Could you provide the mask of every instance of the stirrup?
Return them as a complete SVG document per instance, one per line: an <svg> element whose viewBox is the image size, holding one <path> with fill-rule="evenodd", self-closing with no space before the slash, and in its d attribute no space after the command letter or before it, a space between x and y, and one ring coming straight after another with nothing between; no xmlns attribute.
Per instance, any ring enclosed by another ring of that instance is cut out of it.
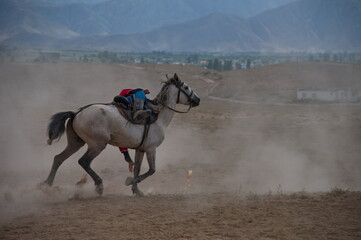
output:
<svg viewBox="0 0 361 240"><path fill-rule="evenodd" d="M149 110L139 110L134 113L133 118L134 119L144 118L144 119L150 116L151 114L151 110L147 109Z"/></svg>

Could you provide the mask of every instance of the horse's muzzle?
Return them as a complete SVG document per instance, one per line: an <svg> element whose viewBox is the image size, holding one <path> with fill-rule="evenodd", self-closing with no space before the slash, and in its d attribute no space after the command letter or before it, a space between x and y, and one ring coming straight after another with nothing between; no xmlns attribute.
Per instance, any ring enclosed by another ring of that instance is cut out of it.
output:
<svg viewBox="0 0 361 240"><path fill-rule="evenodd" d="M196 96L195 95L192 99L191 103L191 107L195 107L199 106L200 102L200 98Z"/></svg>

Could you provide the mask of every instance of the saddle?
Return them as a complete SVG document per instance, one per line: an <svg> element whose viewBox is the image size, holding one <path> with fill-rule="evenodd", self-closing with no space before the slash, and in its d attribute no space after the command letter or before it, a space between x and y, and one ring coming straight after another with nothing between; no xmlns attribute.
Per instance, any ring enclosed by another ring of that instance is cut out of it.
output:
<svg viewBox="0 0 361 240"><path fill-rule="evenodd" d="M153 108L151 106L155 106L159 105L151 100L147 99L146 100L144 106L145 110L150 109L152 114L148 117L144 119L133 119L133 104L127 100L128 99L124 97L118 95L114 97L113 102L112 104L117 107L117 108L119 112L123 117L129 121L134 124L143 125L149 125L155 122L158 118L158 113L154 112Z"/></svg>

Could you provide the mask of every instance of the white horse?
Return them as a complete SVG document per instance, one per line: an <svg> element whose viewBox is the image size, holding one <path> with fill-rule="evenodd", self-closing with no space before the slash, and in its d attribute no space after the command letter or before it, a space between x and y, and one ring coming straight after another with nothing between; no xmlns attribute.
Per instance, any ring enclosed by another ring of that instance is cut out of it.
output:
<svg viewBox="0 0 361 240"><path fill-rule="evenodd" d="M165 131L173 118L174 112L180 112L175 109L177 103L189 105L188 112L191 107L195 107L199 105L200 99L195 92L174 74L173 78L167 80L162 87L155 99L161 106L157 121L150 125L147 136L142 142L144 131L144 126L133 124L124 118L119 112L116 106L113 105L95 104L81 109L77 112L60 112L53 115L48 127L48 144L50 145L54 139L59 139L65 131L65 123L68 118L66 129L67 139L68 144L62 152L54 157L53 164L49 176L41 185L52 186L57 171L60 165L68 158L86 144L89 145L86 153L80 158L78 162L91 177L94 181L96 186L96 191L101 195L103 191L102 179L98 176L90 166L92 160L104 150L107 144L115 146L136 149L135 157L134 178L128 177L126 181L126 185L132 185L133 194L143 195L136 185L155 172L156 148L163 142L165 135ZM146 153L149 169L146 173L139 175L144 153Z"/></svg>

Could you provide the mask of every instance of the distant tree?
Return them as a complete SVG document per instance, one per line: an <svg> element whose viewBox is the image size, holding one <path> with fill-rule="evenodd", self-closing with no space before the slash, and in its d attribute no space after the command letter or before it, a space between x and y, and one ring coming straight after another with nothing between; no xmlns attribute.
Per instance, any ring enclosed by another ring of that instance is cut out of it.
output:
<svg viewBox="0 0 361 240"><path fill-rule="evenodd" d="M209 59L206 67L208 68L206 69L214 69L214 67L213 60L211 59Z"/></svg>
<svg viewBox="0 0 361 240"><path fill-rule="evenodd" d="M241 62L237 61L235 65L236 69L237 70L242 68L242 66Z"/></svg>
<svg viewBox="0 0 361 240"><path fill-rule="evenodd" d="M309 54L308 59L310 61L314 61L315 59L313 54Z"/></svg>
<svg viewBox="0 0 361 240"><path fill-rule="evenodd" d="M334 62L338 62L339 60L338 55L336 54L333 55L333 60Z"/></svg>
<svg viewBox="0 0 361 240"><path fill-rule="evenodd" d="M106 59L110 56L109 55L108 51L104 51L103 54L103 58Z"/></svg>
<svg viewBox="0 0 361 240"><path fill-rule="evenodd" d="M186 63L191 64L193 64L198 63L199 59L199 58L198 54L193 54L186 57Z"/></svg>
<svg viewBox="0 0 361 240"><path fill-rule="evenodd" d="M344 58L342 54L341 54L337 57L339 58L339 62L343 62L344 60Z"/></svg>
<svg viewBox="0 0 361 240"><path fill-rule="evenodd" d="M88 56L85 54L82 59L83 62L89 62Z"/></svg>
<svg viewBox="0 0 361 240"><path fill-rule="evenodd" d="M232 60L225 60L224 62L223 71L231 71L232 69Z"/></svg>
<svg viewBox="0 0 361 240"><path fill-rule="evenodd" d="M193 54L192 57L192 63L198 63L199 62L199 58L198 54Z"/></svg>
<svg viewBox="0 0 361 240"><path fill-rule="evenodd" d="M249 69L251 68L251 59L247 59L246 68Z"/></svg>
<svg viewBox="0 0 361 240"><path fill-rule="evenodd" d="M106 52L99 52L98 54L98 58L101 62L105 62L104 53Z"/></svg>
<svg viewBox="0 0 361 240"><path fill-rule="evenodd" d="M119 60L116 53L112 53L112 51L109 55L109 60L111 63L118 62L119 62Z"/></svg>
<svg viewBox="0 0 361 240"><path fill-rule="evenodd" d="M262 65L267 65L268 63L268 59L266 57L262 57L261 60Z"/></svg>
<svg viewBox="0 0 361 240"><path fill-rule="evenodd" d="M98 53L98 58L99 58L101 62L105 63L109 63L120 62L120 60L117 55L116 53L105 51L101 52Z"/></svg>
<svg viewBox="0 0 361 240"><path fill-rule="evenodd" d="M323 61L330 61L330 54L327 52L326 51L323 55Z"/></svg>
<svg viewBox="0 0 361 240"><path fill-rule="evenodd" d="M219 61L216 57L213 62L213 69L217 71L222 71L222 66L220 61Z"/></svg>
<svg viewBox="0 0 361 240"><path fill-rule="evenodd" d="M347 53L349 61L352 62L356 62L356 54L354 53L348 53L350 54Z"/></svg>

